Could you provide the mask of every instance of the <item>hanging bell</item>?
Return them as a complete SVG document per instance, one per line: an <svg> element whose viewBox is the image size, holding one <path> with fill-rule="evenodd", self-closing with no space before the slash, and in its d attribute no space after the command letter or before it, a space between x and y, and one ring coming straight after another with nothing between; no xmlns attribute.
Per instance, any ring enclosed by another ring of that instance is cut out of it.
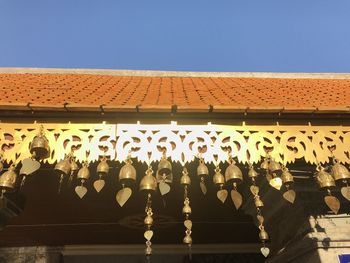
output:
<svg viewBox="0 0 350 263"><path fill-rule="evenodd" d="M269 235L268 234L265 230L266 229L261 229L259 233L259 236L260 240L265 241L267 241L269 239Z"/></svg>
<svg viewBox="0 0 350 263"><path fill-rule="evenodd" d="M79 167L77 163L73 157L70 164L70 172L74 174L76 172L79 170Z"/></svg>
<svg viewBox="0 0 350 263"><path fill-rule="evenodd" d="M225 174L225 178L226 182L232 181L236 183L240 183L243 181L243 177L242 172L237 165L236 166L233 160L232 160L227 168L226 167Z"/></svg>
<svg viewBox="0 0 350 263"><path fill-rule="evenodd" d="M262 162L260 166L261 169L266 171L270 169L269 168L270 157L267 155L266 157Z"/></svg>
<svg viewBox="0 0 350 263"><path fill-rule="evenodd" d="M275 161L272 158L269 163L268 169L270 172L271 173L276 175L279 176L282 174L282 168L280 163Z"/></svg>
<svg viewBox="0 0 350 263"><path fill-rule="evenodd" d="M204 177L209 175L209 171L207 166L205 164L203 159L201 158L200 158L198 167L197 168L197 175L200 177Z"/></svg>
<svg viewBox="0 0 350 263"><path fill-rule="evenodd" d="M168 176L171 175L172 171L172 166L170 161L168 160L167 159L165 155L164 155L160 161L158 165L158 172L157 174L161 176L164 175ZM171 177L171 181L166 181L171 183L172 182L172 178Z"/></svg>
<svg viewBox="0 0 350 263"><path fill-rule="evenodd" d="M129 157L126 161L126 163L121 169L119 173L119 181L121 181L123 183L127 181L136 181L136 170L134 166L133 167L132 162L130 158Z"/></svg>
<svg viewBox="0 0 350 263"><path fill-rule="evenodd" d="M81 180L88 180L90 176L90 172L88 168L88 163L86 162L84 162L82 168L78 171L77 178Z"/></svg>
<svg viewBox="0 0 350 263"><path fill-rule="evenodd" d="M217 185L221 186L225 183L225 179L221 172L221 171L218 166L215 170L215 173L213 177L213 181L215 185Z"/></svg>
<svg viewBox="0 0 350 263"><path fill-rule="evenodd" d="M107 158L106 160L105 156L97 166L97 173L98 175L102 175L103 176L108 175L109 170L109 166L107 162Z"/></svg>
<svg viewBox="0 0 350 263"><path fill-rule="evenodd" d="M335 159L334 161L334 165L332 166L331 173L336 181L349 181L350 179L350 173L348 169L343 165L340 163Z"/></svg>
<svg viewBox="0 0 350 263"><path fill-rule="evenodd" d="M30 153L37 159L44 159L50 156L50 149L48 140L44 134L43 133L43 127L41 127L40 130L39 134L36 136L34 138L30 145Z"/></svg>
<svg viewBox="0 0 350 263"><path fill-rule="evenodd" d="M15 189L17 180L17 175L15 172L15 166L13 165L11 165L8 170L9 171L4 172L0 177L0 188L6 192L11 192Z"/></svg>
<svg viewBox="0 0 350 263"><path fill-rule="evenodd" d="M157 181L155 177L153 175L153 171L150 165L149 168L147 170L145 175L141 180L139 188L140 191L146 190L149 191L155 191L157 187Z"/></svg>
<svg viewBox="0 0 350 263"><path fill-rule="evenodd" d="M281 176L282 182L285 185L290 185L294 183L294 179L293 176L285 166L283 169L283 171Z"/></svg>
<svg viewBox="0 0 350 263"><path fill-rule="evenodd" d="M254 179L252 178L256 179L254 178L258 177L258 173L254 168L252 165L249 166L248 177Z"/></svg>
<svg viewBox="0 0 350 263"><path fill-rule="evenodd" d="M188 173L187 169L184 166L182 173L182 175L180 179L180 183L183 185L189 185L191 184L191 180Z"/></svg>
<svg viewBox="0 0 350 263"><path fill-rule="evenodd" d="M71 168L70 156L66 156L63 160L59 161L55 166L54 170L58 173L62 175L66 175L70 174Z"/></svg>
<svg viewBox="0 0 350 263"><path fill-rule="evenodd" d="M335 187L335 183L334 179L331 174L327 173L322 166L317 173L316 175L316 179L318 184L320 188L328 188Z"/></svg>

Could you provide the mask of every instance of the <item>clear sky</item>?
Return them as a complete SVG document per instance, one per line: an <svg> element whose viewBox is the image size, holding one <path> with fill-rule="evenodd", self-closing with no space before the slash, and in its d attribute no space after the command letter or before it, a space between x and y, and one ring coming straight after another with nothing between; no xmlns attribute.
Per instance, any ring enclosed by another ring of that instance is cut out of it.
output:
<svg viewBox="0 0 350 263"><path fill-rule="evenodd" d="M193 71L247 71L284 72L350 72L350 0L171 0L93 0L0 0L0 67L36 67L134 69Z"/></svg>

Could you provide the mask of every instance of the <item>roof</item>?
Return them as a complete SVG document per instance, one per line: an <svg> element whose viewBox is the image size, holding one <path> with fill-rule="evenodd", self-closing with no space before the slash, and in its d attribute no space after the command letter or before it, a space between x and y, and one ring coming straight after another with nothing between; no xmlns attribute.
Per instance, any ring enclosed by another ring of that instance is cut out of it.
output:
<svg viewBox="0 0 350 263"><path fill-rule="evenodd" d="M262 73L228 73L141 71L50 69L36 69L2 68L0 72L0 110L38 110L99 111L132 112L136 111L153 112L169 112L175 109L179 112L250 112L346 112L350 112L350 74L346 74Z"/></svg>

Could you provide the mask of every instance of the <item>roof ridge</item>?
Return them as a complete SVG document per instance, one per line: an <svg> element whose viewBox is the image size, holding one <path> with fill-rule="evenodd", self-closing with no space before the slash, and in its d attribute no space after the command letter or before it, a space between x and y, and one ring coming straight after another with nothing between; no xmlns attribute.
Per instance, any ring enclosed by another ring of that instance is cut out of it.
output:
<svg viewBox="0 0 350 263"><path fill-rule="evenodd" d="M207 72L173 71L142 70L125 70L103 69L85 69L63 68L24 68L8 67L10 68L0 67L0 74L68 74L91 75L127 76L152 77L195 77L214 78L218 77L223 78L268 78L291 79L350 79L350 73L304 73L256 72Z"/></svg>

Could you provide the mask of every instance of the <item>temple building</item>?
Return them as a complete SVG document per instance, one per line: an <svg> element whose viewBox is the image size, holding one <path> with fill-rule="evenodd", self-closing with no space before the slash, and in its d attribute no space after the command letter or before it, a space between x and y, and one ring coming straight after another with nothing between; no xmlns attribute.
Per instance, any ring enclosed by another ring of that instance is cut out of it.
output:
<svg viewBox="0 0 350 263"><path fill-rule="evenodd" d="M342 74L183 72L18 68L0 68L0 262L38 262L43 263L74 262L168 262L231 262L288 262L323 263L350 262L350 94L350 74Z"/></svg>

